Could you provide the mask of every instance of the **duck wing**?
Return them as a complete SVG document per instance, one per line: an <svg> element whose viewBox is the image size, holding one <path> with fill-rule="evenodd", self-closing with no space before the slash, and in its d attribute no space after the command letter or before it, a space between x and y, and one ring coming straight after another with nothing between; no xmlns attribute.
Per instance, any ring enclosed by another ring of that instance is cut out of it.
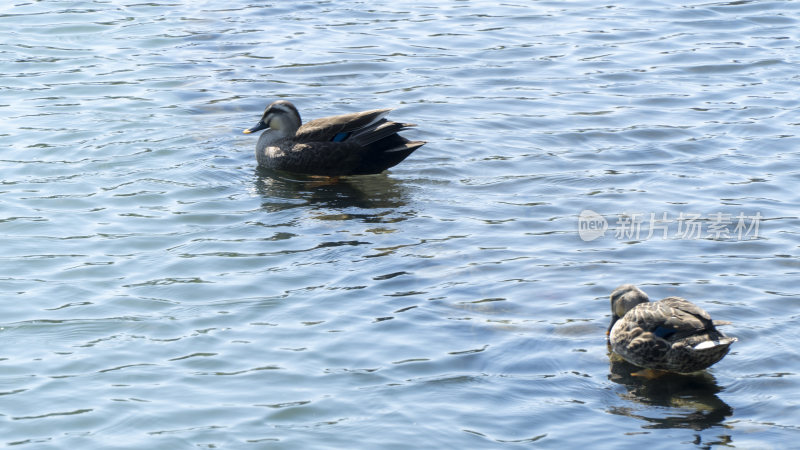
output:
<svg viewBox="0 0 800 450"><path fill-rule="evenodd" d="M410 141L397 134L401 131L415 125L390 121L383 117L392 109L379 109L313 120L302 126L294 136L292 152L297 155L294 170L312 174L329 175L354 175L379 173L398 164L426 142L422 141Z"/></svg>
<svg viewBox="0 0 800 450"><path fill-rule="evenodd" d="M657 302L645 304L646 308L636 307L631 312L635 313L635 319L642 329L670 342L673 342L693 336L706 335L710 333L714 334L718 333L714 326L709 314L703 309L680 297L669 297Z"/></svg>
<svg viewBox="0 0 800 450"><path fill-rule="evenodd" d="M383 117L389 113L392 109L377 109L361 112L334 116L312 120L301 126L297 131L293 139L296 143L315 142L341 142L346 140L353 134L363 129L367 129L383 119Z"/></svg>

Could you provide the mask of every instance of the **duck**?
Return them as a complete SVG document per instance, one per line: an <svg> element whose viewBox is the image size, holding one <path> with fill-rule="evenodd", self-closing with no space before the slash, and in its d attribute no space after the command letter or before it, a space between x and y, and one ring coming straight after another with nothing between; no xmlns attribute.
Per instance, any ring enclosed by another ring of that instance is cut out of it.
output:
<svg viewBox="0 0 800 450"><path fill-rule="evenodd" d="M263 168L312 175L333 177L352 175L363 175L380 173L398 164L427 142L423 141L409 141L397 133L416 125L389 121L384 117L393 109L377 109L316 119L303 124L297 108L288 100L277 100L267 106L257 124L242 132L249 134L264 130L257 141L255 153L258 166Z"/></svg>
<svg viewBox="0 0 800 450"><path fill-rule="evenodd" d="M685 374L701 371L716 363L729 353L731 344L738 340L734 337L728 337L716 328L717 325L726 325L730 322L713 321L708 313L698 306L680 297L669 297L651 303L647 294L633 284L625 284L616 288L610 295L612 314L611 322L607 332L608 343L612 351L628 362L646 370Z"/></svg>

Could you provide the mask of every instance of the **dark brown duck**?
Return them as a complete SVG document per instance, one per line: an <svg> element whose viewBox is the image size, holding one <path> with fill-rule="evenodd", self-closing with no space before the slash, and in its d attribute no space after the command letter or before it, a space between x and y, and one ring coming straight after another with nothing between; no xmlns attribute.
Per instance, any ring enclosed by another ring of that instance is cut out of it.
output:
<svg viewBox="0 0 800 450"><path fill-rule="evenodd" d="M397 133L415 125L389 121L385 117L392 109L379 109L316 119L302 124L299 112L293 104L284 100L278 100L268 106L259 121L254 127L244 130L245 135L265 130L260 136L256 146L256 157L259 167L313 175L334 176L373 174L379 173L398 164L426 142L410 141Z"/></svg>

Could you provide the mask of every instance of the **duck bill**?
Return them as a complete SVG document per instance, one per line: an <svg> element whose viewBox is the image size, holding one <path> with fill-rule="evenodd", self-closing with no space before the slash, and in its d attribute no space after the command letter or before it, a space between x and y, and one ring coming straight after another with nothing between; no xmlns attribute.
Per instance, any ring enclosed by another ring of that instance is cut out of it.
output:
<svg viewBox="0 0 800 450"><path fill-rule="evenodd" d="M243 130L244 135L245 134L250 134L268 128L268 127L263 121L259 121L256 125L248 129Z"/></svg>

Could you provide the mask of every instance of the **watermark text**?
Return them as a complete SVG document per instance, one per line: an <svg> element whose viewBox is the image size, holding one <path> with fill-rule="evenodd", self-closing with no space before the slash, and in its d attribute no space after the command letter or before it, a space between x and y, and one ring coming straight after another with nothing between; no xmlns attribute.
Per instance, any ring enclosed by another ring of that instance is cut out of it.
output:
<svg viewBox="0 0 800 450"><path fill-rule="evenodd" d="M679 239L687 240L700 239L725 240L743 240L758 239L760 223L763 219L759 211L749 215L742 212L735 214L718 212L707 214L688 212L681 212L676 215L665 212L651 213L625 213L617 214L612 217L614 239L622 240ZM578 218L578 234L583 241L591 241L604 236L609 227L609 218L590 210L582 210Z"/></svg>

